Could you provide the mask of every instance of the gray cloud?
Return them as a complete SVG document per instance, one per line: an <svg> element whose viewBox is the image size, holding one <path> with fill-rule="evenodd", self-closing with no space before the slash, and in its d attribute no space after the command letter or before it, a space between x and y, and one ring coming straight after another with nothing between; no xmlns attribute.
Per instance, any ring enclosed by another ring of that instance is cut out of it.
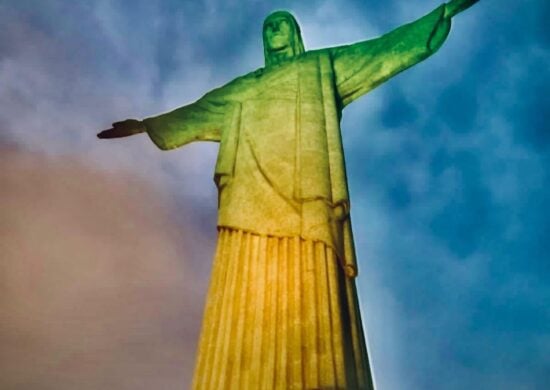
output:
<svg viewBox="0 0 550 390"><path fill-rule="evenodd" d="M190 227L182 228L171 216L175 211L166 195L152 190L146 182L128 175L106 175L73 158L50 158L2 147L0 159L3 168L0 174L0 246L2 254L0 309L0 337L1 343L0 388L51 389L149 389L153 388L178 389L190 382L207 275L204 268L196 265L211 260L207 257L197 259L188 248L193 241L200 240ZM186 213L180 207L178 213Z"/></svg>

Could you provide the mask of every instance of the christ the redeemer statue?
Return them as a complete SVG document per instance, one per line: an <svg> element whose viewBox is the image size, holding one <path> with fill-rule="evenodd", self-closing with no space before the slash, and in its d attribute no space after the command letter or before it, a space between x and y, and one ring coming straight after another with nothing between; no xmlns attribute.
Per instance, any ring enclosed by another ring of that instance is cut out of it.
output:
<svg viewBox="0 0 550 390"><path fill-rule="evenodd" d="M140 120L131 119L113 124L113 128L99 133L99 138L115 138L145 132L161 150L173 149L194 141L220 141L214 179L219 192L218 241L202 327L193 382L193 389L374 389L362 326L355 285L357 270L350 218L350 209L340 126L342 111L347 105L398 73L423 60L438 50L448 35L452 17L478 0L452 0L414 22L402 26L378 38L349 45L305 52L298 23L289 12L278 11L268 16L263 25L265 66L206 94L196 102L158 116Z"/></svg>

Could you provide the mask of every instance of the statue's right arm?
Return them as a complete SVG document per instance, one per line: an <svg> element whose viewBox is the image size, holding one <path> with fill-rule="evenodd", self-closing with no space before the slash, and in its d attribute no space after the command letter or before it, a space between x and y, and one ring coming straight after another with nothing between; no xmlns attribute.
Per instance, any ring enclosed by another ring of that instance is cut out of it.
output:
<svg viewBox="0 0 550 390"><path fill-rule="evenodd" d="M142 121L150 138L156 146L163 150L168 150L176 148L195 141L212 141L219 142L221 139L221 134L226 118L227 108L227 104L211 98L207 95L194 103L181 107L169 112L156 116L147 118Z"/></svg>
<svg viewBox="0 0 550 390"><path fill-rule="evenodd" d="M113 127L97 134L98 138L107 139L125 137L141 133L147 133L155 145L162 150L170 150L194 141L219 141L226 116L226 104L222 104L203 97L196 102L159 115L141 120L133 119L113 123Z"/></svg>
<svg viewBox="0 0 550 390"><path fill-rule="evenodd" d="M162 150L170 150L195 141L209 141L220 142L225 129L234 127L240 111L240 102L244 96L254 92L255 78L248 75L236 79L225 85L209 92L195 102L156 116L146 118L142 120L130 119L112 124L113 128L99 132L98 137L103 139L124 137L139 133L146 132L155 145Z"/></svg>
<svg viewBox="0 0 550 390"><path fill-rule="evenodd" d="M97 134L97 138L104 139L118 138L130 136L136 134L142 133L147 131L145 126L143 122L139 120L133 119L129 119L122 121L113 123L111 129L104 130Z"/></svg>

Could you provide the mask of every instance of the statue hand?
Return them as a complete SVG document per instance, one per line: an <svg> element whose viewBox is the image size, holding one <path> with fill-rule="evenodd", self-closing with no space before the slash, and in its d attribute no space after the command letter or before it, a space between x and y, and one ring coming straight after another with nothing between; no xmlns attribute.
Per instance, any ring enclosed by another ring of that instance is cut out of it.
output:
<svg viewBox="0 0 550 390"><path fill-rule="evenodd" d="M128 119L123 121L113 123L112 128L100 132L97 135L98 138L103 139L125 137L141 133L146 131L145 125L141 121L134 119Z"/></svg>
<svg viewBox="0 0 550 390"><path fill-rule="evenodd" d="M355 267L348 265L344 265L344 272L346 276L350 278L354 278L357 277L357 270Z"/></svg>
<svg viewBox="0 0 550 390"><path fill-rule="evenodd" d="M452 0L445 4L445 17L447 18L451 18L470 7L474 4L480 0Z"/></svg>

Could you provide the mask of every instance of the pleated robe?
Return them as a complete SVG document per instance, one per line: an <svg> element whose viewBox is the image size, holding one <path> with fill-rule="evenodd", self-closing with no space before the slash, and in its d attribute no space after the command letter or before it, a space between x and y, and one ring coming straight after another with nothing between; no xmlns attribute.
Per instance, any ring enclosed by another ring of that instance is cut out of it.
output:
<svg viewBox="0 0 550 390"><path fill-rule="evenodd" d="M295 237L270 237L221 227L199 349L194 388L201 389L354 389L372 388L353 278L346 278L339 267L333 250L325 244Z"/></svg>
<svg viewBox="0 0 550 390"><path fill-rule="evenodd" d="M379 38L350 45L308 52L279 65L260 69L210 92L196 102L162 115L144 120L149 136L160 149L168 150L198 140L221 142L214 179L219 190L218 241L199 344L193 389L374 389L361 321L354 278L357 274L343 151L339 125L342 109L349 103L396 74L433 54L445 40L450 28L442 6L417 21L403 26Z"/></svg>

